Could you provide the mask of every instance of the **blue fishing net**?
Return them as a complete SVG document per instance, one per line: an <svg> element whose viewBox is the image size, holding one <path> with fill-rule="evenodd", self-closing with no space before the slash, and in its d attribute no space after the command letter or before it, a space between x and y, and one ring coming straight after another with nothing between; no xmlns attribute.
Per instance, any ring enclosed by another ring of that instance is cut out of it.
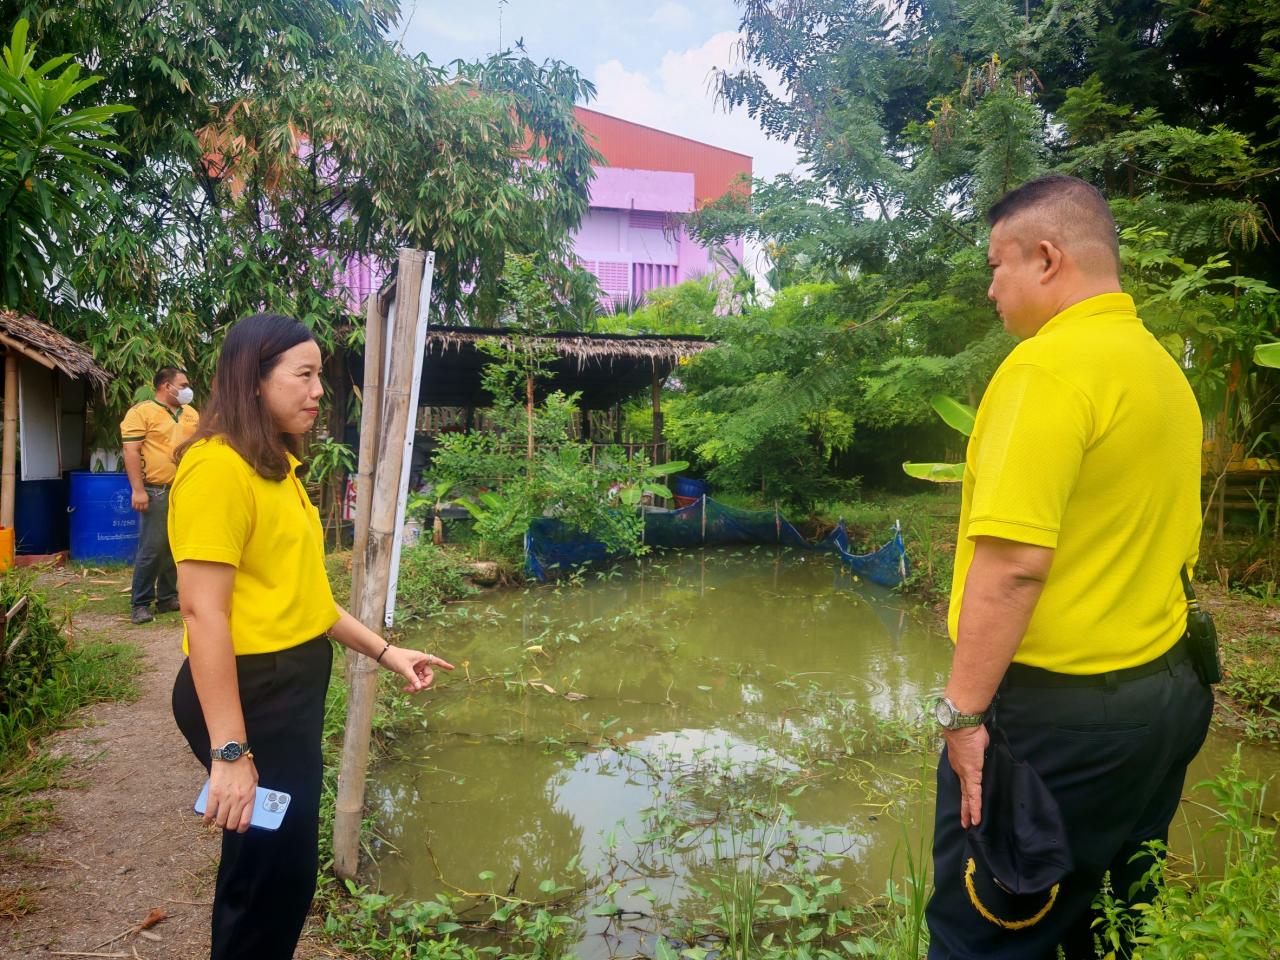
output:
<svg viewBox="0 0 1280 960"><path fill-rule="evenodd" d="M724 505L704 495L694 504L672 511L653 511L645 514L644 542L653 547L680 548L742 544L763 544L836 553L853 573L878 585L895 586L907 579L909 571L904 545L897 523L893 538L869 554L853 554L843 522L819 541L810 541L777 511L751 511ZM614 558L605 545L554 518L534 519L526 536L526 573L542 581L579 567L596 565Z"/></svg>

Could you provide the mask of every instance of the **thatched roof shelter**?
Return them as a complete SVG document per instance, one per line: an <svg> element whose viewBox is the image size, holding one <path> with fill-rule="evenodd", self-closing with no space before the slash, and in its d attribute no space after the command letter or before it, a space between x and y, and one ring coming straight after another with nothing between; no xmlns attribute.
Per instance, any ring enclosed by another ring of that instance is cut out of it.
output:
<svg viewBox="0 0 1280 960"><path fill-rule="evenodd" d="M419 404L423 406L458 407L485 407L492 402L481 386L481 371L493 358L476 347L479 341L492 338L509 345L519 336L525 343L548 351L557 357L549 364L550 378L539 386L539 393L558 390L581 393L580 406L585 409L605 409L650 387L656 377L659 382L683 361L715 345L707 339L695 336L640 336L576 333L546 333L526 334L507 328L434 327L427 330Z"/></svg>
<svg viewBox="0 0 1280 960"><path fill-rule="evenodd" d="M84 380L101 390L111 381L112 375L98 365L87 349L45 324L7 309L0 309L0 345L34 362L53 370L59 371L72 380Z"/></svg>

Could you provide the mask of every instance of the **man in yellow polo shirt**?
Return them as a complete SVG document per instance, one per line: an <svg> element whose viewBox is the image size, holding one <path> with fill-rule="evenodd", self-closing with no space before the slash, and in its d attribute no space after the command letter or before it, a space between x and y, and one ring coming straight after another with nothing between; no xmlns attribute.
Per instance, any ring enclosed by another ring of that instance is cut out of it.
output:
<svg viewBox="0 0 1280 960"><path fill-rule="evenodd" d="M132 406L122 421L121 428L125 467L132 491L132 505L140 514L139 540L135 558L131 597L133 624L144 624L154 619L150 606L154 602L158 613L178 612L176 568L170 550L167 531L168 493L176 472L173 451L194 433L199 423L198 413L190 405L193 395L186 373L172 365L160 369L153 379L154 397Z"/></svg>
<svg viewBox="0 0 1280 960"><path fill-rule="evenodd" d="M1144 327L1120 283L1116 223L1099 191L1075 177L1052 176L1029 182L1001 199L990 212L991 296L1007 330L1021 340L994 375L979 408L967 455L949 623L955 650L950 679L934 710L946 741L939 765L934 850L936 891L927 909L931 958L1052 959L1060 945L1068 959L1091 957L1091 904L1108 870L1117 897L1143 896L1136 884L1150 863L1138 855L1149 840L1163 840L1179 802L1186 769L1206 735L1213 696L1192 667L1185 635L1188 608L1181 575L1195 564L1199 543L1201 418L1184 372ZM985 831L1043 843L1071 862L1057 867L1052 887L1019 889L1002 880L975 842ZM1012 757L1028 765L1058 805L1060 822L1025 817L1029 791L1010 797L991 760L1006 742ZM993 774L984 794L983 771Z"/></svg>

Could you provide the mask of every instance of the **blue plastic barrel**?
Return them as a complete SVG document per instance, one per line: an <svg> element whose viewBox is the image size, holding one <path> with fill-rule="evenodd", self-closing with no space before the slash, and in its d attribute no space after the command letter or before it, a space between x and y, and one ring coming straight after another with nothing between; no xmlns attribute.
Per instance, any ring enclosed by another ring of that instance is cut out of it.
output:
<svg viewBox="0 0 1280 960"><path fill-rule="evenodd" d="M696 499L702 496L708 492L708 486L705 480L686 477L678 475L674 477L671 488L674 495Z"/></svg>
<svg viewBox="0 0 1280 960"><path fill-rule="evenodd" d="M139 515L132 509L130 485L126 473L98 473L74 470L71 474L70 495L70 553L73 560L85 562L131 563L135 556L139 531Z"/></svg>
<svg viewBox="0 0 1280 960"><path fill-rule="evenodd" d="M54 479L25 481L19 480L16 485L14 526L16 554L50 554L68 548L68 484L65 476Z"/></svg>

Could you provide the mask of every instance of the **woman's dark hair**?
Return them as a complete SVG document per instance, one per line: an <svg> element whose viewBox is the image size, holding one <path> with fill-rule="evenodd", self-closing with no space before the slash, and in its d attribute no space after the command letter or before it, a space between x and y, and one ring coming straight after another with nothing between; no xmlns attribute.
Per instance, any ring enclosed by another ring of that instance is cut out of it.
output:
<svg viewBox="0 0 1280 960"><path fill-rule="evenodd" d="M222 437L261 477L281 481L289 472L286 450L301 458L302 444L300 436L280 433L260 395L260 382L267 377L278 363L282 354L298 344L315 340L313 333L302 323L285 315L260 313L245 317L233 325L226 335L219 356L209 399L196 433L175 451L175 462L196 442L211 437Z"/></svg>

